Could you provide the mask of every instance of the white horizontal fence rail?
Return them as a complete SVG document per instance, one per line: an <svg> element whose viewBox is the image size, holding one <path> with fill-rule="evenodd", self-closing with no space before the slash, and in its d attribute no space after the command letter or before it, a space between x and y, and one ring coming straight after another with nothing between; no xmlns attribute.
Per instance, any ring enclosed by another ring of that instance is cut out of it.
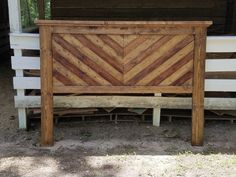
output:
<svg viewBox="0 0 236 177"><path fill-rule="evenodd" d="M14 89L40 89L40 77L14 77L13 80Z"/></svg>
<svg viewBox="0 0 236 177"><path fill-rule="evenodd" d="M39 40L39 34L25 33L11 33L10 36L10 44L12 49L21 49L34 50L38 50L40 49Z"/></svg>
<svg viewBox="0 0 236 177"><path fill-rule="evenodd" d="M207 37L207 45L206 52L209 53L227 53L236 52L236 36L209 36L211 37Z"/></svg>
<svg viewBox="0 0 236 177"><path fill-rule="evenodd" d="M64 96L55 96L54 101L54 106L57 107L119 107L154 108L159 107L164 108L187 109L191 109L192 101L191 103L191 98L183 98L177 97L173 98L167 97L151 97L113 96L72 96L68 97ZM236 36L227 36L225 37L207 37L207 53L227 53L236 52ZM10 36L11 48L15 50L39 50L39 34L17 33L11 33ZM236 59L224 58L220 59L206 59L206 72L236 72ZM205 91L234 92L236 92L236 79L205 79ZM20 70L20 71L28 69L36 70L40 69L40 57L20 56L12 56L12 68L17 71ZM236 98L205 98L205 109L214 110L236 110ZM20 90L24 89L40 89L40 77L25 77L22 75L17 75L13 79L14 89ZM19 95L15 96L15 106L18 108L24 108L41 107L41 101L40 96L31 96Z"/></svg>
<svg viewBox="0 0 236 177"><path fill-rule="evenodd" d="M26 57L20 56L22 57L17 57L13 56L11 59L12 67L12 69L16 70L19 69L26 69L39 70L40 68L40 58L38 57Z"/></svg>
<svg viewBox="0 0 236 177"><path fill-rule="evenodd" d="M236 65L236 59L209 59L211 60L206 60L206 72L228 72L235 71Z"/></svg>

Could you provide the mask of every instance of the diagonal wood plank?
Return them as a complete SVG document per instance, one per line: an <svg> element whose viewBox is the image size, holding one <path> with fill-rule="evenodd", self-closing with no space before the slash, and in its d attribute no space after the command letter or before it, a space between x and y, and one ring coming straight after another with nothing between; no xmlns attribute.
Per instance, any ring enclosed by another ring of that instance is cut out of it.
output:
<svg viewBox="0 0 236 177"><path fill-rule="evenodd" d="M54 38L53 45L54 46L56 51L59 55L67 60L68 60L68 62L75 66L75 67L81 71L81 74L76 76L79 77L83 80L84 78L87 79L92 80L90 79L95 80L97 86L98 85L112 85L108 81L104 79L100 76L98 74L85 64L84 64L82 60L78 59L79 58L75 56L71 53L68 51L71 49L70 45L66 44L68 43L63 44L67 46L65 48L58 44ZM59 42L64 42L63 40Z"/></svg>
<svg viewBox="0 0 236 177"><path fill-rule="evenodd" d="M63 85L70 86L75 84L65 76L61 74L61 73L54 69L53 72L53 77L58 81L61 83L60 85L63 83ZM53 82L54 84L54 81Z"/></svg>
<svg viewBox="0 0 236 177"><path fill-rule="evenodd" d="M178 86L185 85L192 86L191 75L192 66L190 67L189 61L193 59L193 50L194 46L193 42L194 38L193 35L116 35L94 34L89 35L75 34L54 34L54 38L53 45L56 51L54 55L55 68L57 71L54 77L60 82L71 86L75 85L82 86L86 85L97 86L107 85L120 86L124 85L151 86L170 86L174 85ZM179 69L186 65L189 66L187 70L179 71ZM58 78L60 73L62 78ZM81 81L76 81L76 79Z"/></svg>
<svg viewBox="0 0 236 177"><path fill-rule="evenodd" d="M63 39L64 39L69 43L75 47L81 52L83 56L87 56L90 60L98 65L98 69L99 67L102 71L107 72L111 75L111 77L116 79L120 81L122 81L123 75L122 73L118 71L112 66L101 58L88 48L85 46L78 40L73 36L71 35L62 35ZM101 72L100 70L99 72Z"/></svg>
<svg viewBox="0 0 236 177"><path fill-rule="evenodd" d="M191 85L192 83L192 79L193 71L191 71L193 70L189 71L186 73L181 77L173 82L172 85L175 86L187 85Z"/></svg>
<svg viewBox="0 0 236 177"><path fill-rule="evenodd" d="M114 48L114 43L113 45L109 43L113 42L113 38L110 37L116 35L109 35L111 36L107 37L111 39L111 41L106 41L101 38L101 36L108 36L106 35L83 35L94 44L97 49L107 54L107 56L109 56L116 61L121 65L123 62L123 51L122 51L121 50L119 54L119 50ZM122 47L122 50L123 50L123 42L122 44L121 44L117 42L117 45ZM83 44L83 46L88 47ZM91 48L90 50L92 51ZM76 36L75 34L74 36Z"/></svg>
<svg viewBox="0 0 236 177"><path fill-rule="evenodd" d="M59 48L65 52L63 52L59 53L65 58L76 67L82 69L86 74L81 75L87 78L85 79L92 79L98 81L97 85L120 85L122 84L121 80L122 78L121 73L119 73L120 77L120 80L110 74L110 71L106 71L106 69L101 69L105 66L102 63L102 65L95 62L87 55L81 52L85 50L81 48L80 50L69 42L68 43L67 39L68 38L64 39L64 36L56 36L55 39L55 45ZM64 48L61 47L63 46ZM84 69L81 68L83 67Z"/></svg>
<svg viewBox="0 0 236 177"><path fill-rule="evenodd" d="M103 44L109 44L109 45L118 55L122 57L123 55L123 45L121 45L117 42L107 35L103 35L99 34L100 35L96 35L105 43Z"/></svg>
<svg viewBox="0 0 236 177"><path fill-rule="evenodd" d="M156 67L153 71L148 74L148 77L146 77L139 81L138 84L142 84L146 85L147 84L157 77L167 69L176 63L178 63L181 59L182 57L186 55L192 50L194 45L192 41L191 43L186 46L168 59L165 60L163 64Z"/></svg>
<svg viewBox="0 0 236 177"><path fill-rule="evenodd" d="M143 43L148 39L148 35L124 35L124 56L127 56L129 53L130 52L134 49L136 48Z"/></svg>
<svg viewBox="0 0 236 177"><path fill-rule="evenodd" d="M151 70L149 70L143 71L143 69L154 66L154 70L156 68L155 63L157 60L161 60L161 58L164 62L166 60L163 60L163 56L167 53L170 53L170 48L172 48L185 38L185 36L179 36L175 38L173 38L171 39L166 42L165 45L163 45L151 55L146 60L142 61L135 66L129 71L127 72L125 72L124 78L125 82L127 82L137 75L137 74L142 72L151 73Z"/></svg>
<svg viewBox="0 0 236 177"><path fill-rule="evenodd" d="M137 84L138 85L145 85L152 81L153 79L168 68L169 68L169 66L178 61L185 55L189 53L193 49L193 37L191 36L182 36L176 36L169 40L165 43L161 45L157 52L153 52L155 53L149 58L145 60L148 62L143 61L135 66L131 71L133 72L130 72L126 73L125 78L125 82L129 85ZM178 46L179 47L174 47L174 46ZM192 43L191 45L188 44ZM138 69L141 68L143 69Z"/></svg>
<svg viewBox="0 0 236 177"><path fill-rule="evenodd" d="M126 72L130 69L129 65L135 64L139 62L143 59L145 59L145 55L146 57L153 51L149 51L151 50L151 48L150 46L154 45L163 37L160 35L148 35L145 41L142 43L138 45L136 45L136 48L135 48L126 55L124 57L124 62L125 72ZM126 39L127 38L123 39L126 40Z"/></svg>
<svg viewBox="0 0 236 177"><path fill-rule="evenodd" d="M91 78L86 76L86 73L85 73L78 68L74 65L69 62L68 61L67 59L63 57L59 54L56 52L54 52L55 61L61 64L62 65L63 65L69 70L80 78L84 81L89 85L98 85L99 83L95 81L95 80Z"/></svg>
<svg viewBox="0 0 236 177"><path fill-rule="evenodd" d="M128 72L130 70L135 66L141 62L148 59L150 55L151 55L156 51L168 41L173 37L171 36L162 36L158 35L158 36L151 37L146 40L149 41L154 41L155 39L155 42L151 44L149 43L144 42L143 45L145 46L144 49L140 50L139 48L135 48L133 51L133 53L137 53L137 55L136 56L132 58L127 55L127 57L125 57L125 61L124 72ZM140 44L139 47L141 46L142 47Z"/></svg>
<svg viewBox="0 0 236 177"><path fill-rule="evenodd" d="M74 46L69 48L70 52L71 53L79 59L86 65L89 67L101 77L106 80L113 85L122 85L122 81L111 75L109 70L107 71L106 69L108 68L103 68L103 65L98 64L95 62L94 61L92 56L92 58L88 56L89 55L83 53L83 49L85 48L78 49L73 45ZM69 45L71 43L67 41ZM78 40L77 43L79 42Z"/></svg>
<svg viewBox="0 0 236 177"><path fill-rule="evenodd" d="M59 62L55 62L57 61L54 59L53 60L53 69L55 70L52 70L56 72L59 73L55 75L54 78L57 78L55 79L59 80L61 79L57 77L64 77L68 79L69 81L70 79L71 84L69 85L88 85L88 84L75 74L72 72L66 67ZM65 85L68 85L66 84L65 83L64 81L64 84Z"/></svg>
<svg viewBox="0 0 236 177"><path fill-rule="evenodd" d="M161 82L165 80L169 77L175 73L176 75L176 71L183 66L185 66L189 61L193 60L193 51L189 51L191 52L189 53L185 56L183 56L180 60L176 62L172 65L165 69L165 71L164 71L160 74L154 79L150 82L149 81L148 85L160 85ZM170 84L169 82L168 86Z"/></svg>
<svg viewBox="0 0 236 177"><path fill-rule="evenodd" d="M116 58L111 56L107 53L100 49L102 48L97 47L92 41L83 35L76 35L76 37L80 42L91 50L106 61L107 62L119 71L122 72L123 70L122 63L119 63L117 59L116 61Z"/></svg>
<svg viewBox="0 0 236 177"><path fill-rule="evenodd" d="M173 85L172 83L174 82L181 77L186 73L193 69L193 60L189 60L186 64L181 67L174 73L169 77L168 77L159 84L160 85L166 86L167 85Z"/></svg>

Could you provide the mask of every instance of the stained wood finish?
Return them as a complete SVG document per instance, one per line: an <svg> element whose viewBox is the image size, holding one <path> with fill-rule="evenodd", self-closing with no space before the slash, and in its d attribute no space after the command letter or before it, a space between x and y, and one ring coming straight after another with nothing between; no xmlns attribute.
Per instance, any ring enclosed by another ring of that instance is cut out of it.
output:
<svg viewBox="0 0 236 177"><path fill-rule="evenodd" d="M206 33L207 33L206 29L198 28L196 30L195 41L194 62L194 68L193 85L194 83L192 98L192 145L202 146L203 145L204 121L204 82L205 74L204 76L205 66L206 45Z"/></svg>
<svg viewBox="0 0 236 177"><path fill-rule="evenodd" d="M192 35L105 35L103 34L99 35L63 34L54 34L52 39L53 53L53 62L54 66L53 70L54 86L124 86L192 86L193 51L194 45L193 46L194 36ZM127 90L123 89L122 90L127 93L131 89L127 87ZM152 89L148 89L152 92Z"/></svg>
<svg viewBox="0 0 236 177"><path fill-rule="evenodd" d="M175 22L171 21L167 22L143 22L95 21L43 21L41 20L37 22L40 27L41 40L42 72L41 74L42 82L42 142L43 145L53 145L52 93L193 93L192 145L203 145L203 130L204 114L203 110L204 92L204 65L206 42L206 29L212 22Z"/></svg>
<svg viewBox="0 0 236 177"><path fill-rule="evenodd" d="M52 72L53 66L51 46L51 35L52 35L51 31L52 27L46 27L44 28L40 28L40 40L41 62L41 71L40 69L41 75L41 104L42 102L41 111L41 144L44 146L51 146L54 144L53 131L53 81Z"/></svg>
<svg viewBox="0 0 236 177"><path fill-rule="evenodd" d="M88 86L79 86L81 87L75 86L66 86L68 87L62 86L58 86L54 87L54 93L150 93L154 92L169 93L192 93L192 86L148 86L150 87L142 86Z"/></svg>
<svg viewBox="0 0 236 177"><path fill-rule="evenodd" d="M191 75L193 64L193 49L194 47L193 42L194 38L193 35L126 35L125 38L124 67L124 81L125 85L160 86L192 86L191 79ZM190 74L190 78L186 78L184 75L189 72Z"/></svg>

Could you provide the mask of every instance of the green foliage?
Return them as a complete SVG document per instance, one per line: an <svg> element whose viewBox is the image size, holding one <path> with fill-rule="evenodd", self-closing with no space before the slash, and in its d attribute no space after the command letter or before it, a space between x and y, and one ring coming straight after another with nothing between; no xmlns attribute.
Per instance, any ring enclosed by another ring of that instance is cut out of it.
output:
<svg viewBox="0 0 236 177"><path fill-rule="evenodd" d="M45 0L45 17L46 19L50 19L51 17L51 9L50 0Z"/></svg>
<svg viewBox="0 0 236 177"><path fill-rule="evenodd" d="M22 27L25 28L31 27L34 26L34 20L38 18L39 15L38 10L38 5L37 1L39 0L21 0L21 13ZM50 9L50 0L45 0L45 15L46 19L50 19L50 14L51 16Z"/></svg>

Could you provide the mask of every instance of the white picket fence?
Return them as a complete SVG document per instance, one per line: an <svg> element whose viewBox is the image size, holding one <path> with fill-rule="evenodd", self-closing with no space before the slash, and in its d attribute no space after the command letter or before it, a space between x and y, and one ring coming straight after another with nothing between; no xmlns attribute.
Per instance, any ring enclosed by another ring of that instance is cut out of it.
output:
<svg viewBox="0 0 236 177"><path fill-rule="evenodd" d="M19 116L19 128L26 128L26 108L36 107L40 107L41 101L40 96L25 96L25 89L40 89L40 77L24 77L23 71L27 69L36 70L40 70L40 58L32 56L22 56L22 50L39 50L39 34L23 33L10 33L10 39L11 47L14 51L14 56L12 56L12 69L16 71L16 75L13 79L14 87L17 91L17 95L15 97L15 107L18 108ZM162 108L176 108L191 109L191 98L180 98L176 97L172 98L168 97L153 97L109 96L110 97L103 96L89 96L71 97L59 96L54 98L54 107L63 107L67 106L72 107L141 107L147 107L154 108L158 106ZM227 53L236 52L236 36L225 36L223 37L207 37L207 53ZM230 59L225 58L221 59L206 59L206 72L236 72L236 59ZM205 91L230 92L236 92L236 79L205 79ZM236 98L205 98L205 109L236 110ZM106 104L101 100L110 100Z"/></svg>

